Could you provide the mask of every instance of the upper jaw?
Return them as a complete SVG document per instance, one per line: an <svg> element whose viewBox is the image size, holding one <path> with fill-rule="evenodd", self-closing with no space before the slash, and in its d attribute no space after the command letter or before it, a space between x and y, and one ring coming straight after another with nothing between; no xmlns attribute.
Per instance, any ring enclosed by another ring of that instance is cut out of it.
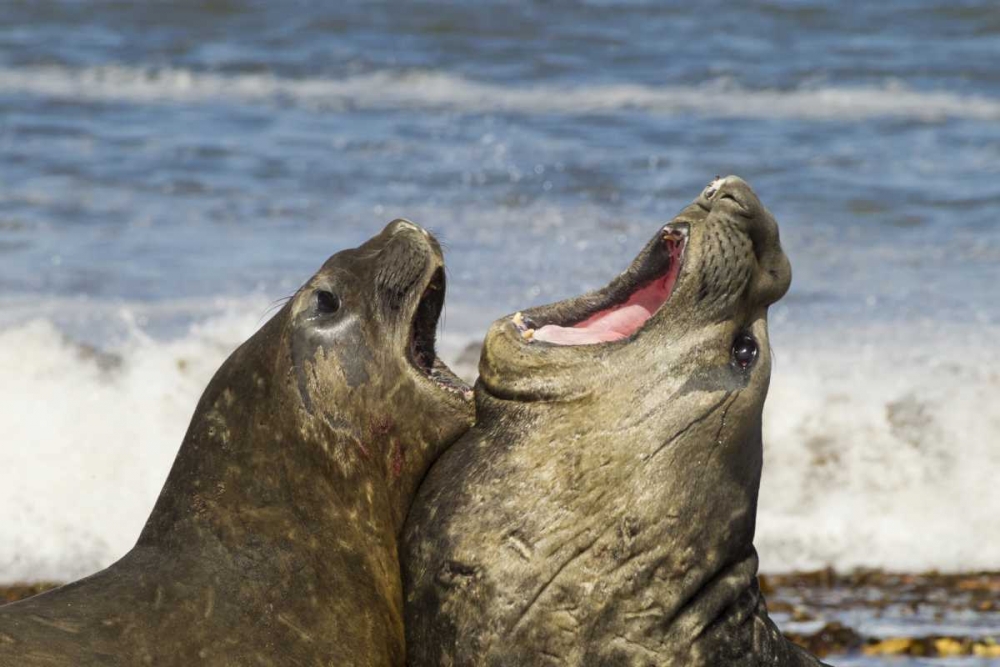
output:
<svg viewBox="0 0 1000 667"><path fill-rule="evenodd" d="M647 244L627 269L604 288L564 301L519 312L509 318L510 330L527 344L556 345L603 345L626 342L633 339L668 303L682 272L690 234L689 223L679 218L661 228Z"/></svg>

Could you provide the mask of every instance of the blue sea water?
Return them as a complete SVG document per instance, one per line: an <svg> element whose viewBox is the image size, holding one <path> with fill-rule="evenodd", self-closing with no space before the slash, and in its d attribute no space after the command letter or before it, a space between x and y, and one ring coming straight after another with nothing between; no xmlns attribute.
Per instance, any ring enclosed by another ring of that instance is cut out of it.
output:
<svg viewBox="0 0 1000 667"><path fill-rule="evenodd" d="M834 2L664 3L624 2L480 3L316 3L221 2L137 3L95 2L8 3L0 14L0 166L4 294L140 301L287 293L333 250L362 240L395 215L406 215L438 231L450 245L454 303L495 303L469 323L477 331L496 315L535 300L553 299L603 282L626 263L649 228L672 215L717 173L737 173L750 180L778 216L797 271L791 302L800 317L910 318L928 315L952 322L997 322L1000 311L991 290L998 272L1000 186L1000 11L994 3L915 2L862 4Z"/></svg>
<svg viewBox="0 0 1000 667"><path fill-rule="evenodd" d="M740 3L555 0L548 2L150 2L42 0L0 6L0 400L0 578L67 578L104 566L129 548L160 487L199 393L216 365L267 316L269 303L290 293L335 250L357 244L400 215L432 228L446 243L450 282L442 348L454 363L499 315L602 285L625 266L649 236L717 174L739 173L778 217L795 275L792 291L772 310L771 329L778 360L765 419L766 461L757 538L765 570L826 566L956 570L999 567L1000 378L994 354L1000 317L1000 5L985 0L860 3L831 0L754 0ZM459 369L475 375L467 353Z"/></svg>

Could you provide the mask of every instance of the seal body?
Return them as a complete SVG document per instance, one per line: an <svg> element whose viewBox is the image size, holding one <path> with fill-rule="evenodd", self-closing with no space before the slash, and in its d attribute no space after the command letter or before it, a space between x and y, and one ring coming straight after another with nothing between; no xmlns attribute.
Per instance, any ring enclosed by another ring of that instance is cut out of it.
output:
<svg viewBox="0 0 1000 667"><path fill-rule="evenodd" d="M434 355L434 332L444 295L441 248L429 233L406 221L395 221L363 246L333 255L282 309L224 363L203 394L165 486L133 551L107 569L80 581L0 609L0 665L401 665L405 660L397 538L420 479L436 456L472 424L471 392L447 371Z"/></svg>
<svg viewBox="0 0 1000 667"><path fill-rule="evenodd" d="M766 308L786 292L791 275L774 220L744 181L730 176L714 183L656 235L629 269L603 290L499 320L489 331L481 356L476 425L437 461L419 491L404 532L403 559L407 642L411 665L581 665L786 665L818 665L818 661L784 639L769 618L757 584L757 557L752 543L762 459L761 414L770 374Z"/></svg>

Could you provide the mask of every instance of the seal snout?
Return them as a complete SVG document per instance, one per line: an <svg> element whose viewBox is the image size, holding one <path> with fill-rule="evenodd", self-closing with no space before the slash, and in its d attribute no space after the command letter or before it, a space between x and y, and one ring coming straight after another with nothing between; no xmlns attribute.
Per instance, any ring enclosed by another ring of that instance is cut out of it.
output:
<svg viewBox="0 0 1000 667"><path fill-rule="evenodd" d="M399 218L390 222L386 227L382 233L392 236L398 233L414 232L418 232L426 237L431 235L427 230L413 222L403 218Z"/></svg>
<svg viewBox="0 0 1000 667"><path fill-rule="evenodd" d="M435 264L443 267L443 251L440 244L433 234L421 226L409 220L403 218L399 218L390 222L382 231L378 238L382 239L385 251L399 251L399 245L407 249L402 252L412 252L416 249L429 251Z"/></svg>
<svg viewBox="0 0 1000 667"><path fill-rule="evenodd" d="M790 265L780 245L777 222L764 206L748 183L737 176L731 176L717 177L701 193L695 203L709 214L710 219L717 216L735 223L741 231L749 236L758 268L752 278L750 289L751 296L766 306L778 300L789 288L791 277Z"/></svg>
<svg viewBox="0 0 1000 667"><path fill-rule="evenodd" d="M756 214L762 207L756 195L747 182L737 176L730 175L725 177L716 177L702 192L696 202L706 210L711 211L721 207L728 206L735 208L737 213L744 216L751 216Z"/></svg>
<svg viewBox="0 0 1000 667"><path fill-rule="evenodd" d="M701 194L701 197L706 201L711 201L715 196L721 186L725 181L724 177L716 176L714 180L708 184Z"/></svg>

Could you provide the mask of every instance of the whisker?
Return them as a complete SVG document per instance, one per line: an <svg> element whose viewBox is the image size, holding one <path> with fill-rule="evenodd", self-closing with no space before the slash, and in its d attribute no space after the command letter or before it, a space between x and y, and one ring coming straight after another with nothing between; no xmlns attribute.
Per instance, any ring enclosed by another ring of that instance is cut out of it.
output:
<svg viewBox="0 0 1000 667"><path fill-rule="evenodd" d="M282 307L294 297L294 293L285 297L279 298L271 302L271 303L257 321L258 326L269 316L276 310L280 309Z"/></svg>
<svg viewBox="0 0 1000 667"><path fill-rule="evenodd" d="M429 227L425 227L437 240L443 251L446 251L450 249L450 245L445 234L433 228Z"/></svg>

